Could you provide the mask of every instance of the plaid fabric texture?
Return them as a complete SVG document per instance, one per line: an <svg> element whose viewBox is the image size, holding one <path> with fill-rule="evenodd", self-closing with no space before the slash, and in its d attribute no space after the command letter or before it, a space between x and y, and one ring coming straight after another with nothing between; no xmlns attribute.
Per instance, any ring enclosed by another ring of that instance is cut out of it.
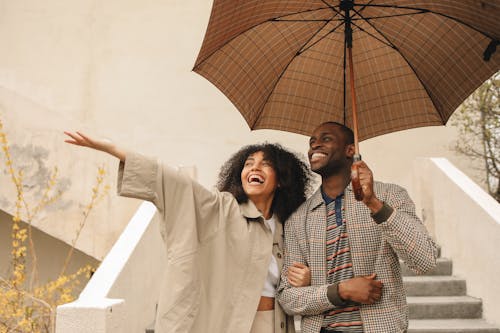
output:
<svg viewBox="0 0 500 333"><path fill-rule="evenodd" d="M361 202L355 200L350 184L346 189L344 195L345 217L353 266L354 276L360 276L376 273L378 279L384 283L381 300L371 305L360 305L360 311L365 333L389 333L404 332L408 325L408 312L400 268L399 258L405 261L408 266L415 271L423 273L435 267L437 253L435 244L428 234L423 224L416 215L414 204L404 189L398 185L375 182L374 187L377 197L394 208L394 212L388 220L380 224L374 222L367 207ZM337 309L328 300L326 293L328 285L327 281L326 252L325 248L327 221L325 205L319 189L289 219L285 225L285 262L278 294L279 301L287 313L302 315L302 333L316 333L320 331L325 311ZM311 287L292 288L286 280L286 270L294 261L308 265L311 269Z"/></svg>
<svg viewBox="0 0 500 333"><path fill-rule="evenodd" d="M352 128L349 75L345 75L344 35L343 14L339 0L215 0L204 41L193 70L205 77L226 95L242 114L251 129L271 128L309 135L318 124L327 121L338 121ZM476 88L500 68L500 51L496 52L488 62L483 60L483 53L492 40L500 40L500 1L452 0L356 0L353 10L353 63L358 110L360 140L390 132L416 127L445 124L452 113Z"/></svg>

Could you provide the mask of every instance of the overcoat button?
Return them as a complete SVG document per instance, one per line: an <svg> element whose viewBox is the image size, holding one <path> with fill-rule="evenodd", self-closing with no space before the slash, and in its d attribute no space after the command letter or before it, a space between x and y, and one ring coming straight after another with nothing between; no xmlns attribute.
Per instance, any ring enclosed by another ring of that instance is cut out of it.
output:
<svg viewBox="0 0 500 333"><path fill-rule="evenodd" d="M277 253L277 256L280 260L282 257L281 253Z"/></svg>

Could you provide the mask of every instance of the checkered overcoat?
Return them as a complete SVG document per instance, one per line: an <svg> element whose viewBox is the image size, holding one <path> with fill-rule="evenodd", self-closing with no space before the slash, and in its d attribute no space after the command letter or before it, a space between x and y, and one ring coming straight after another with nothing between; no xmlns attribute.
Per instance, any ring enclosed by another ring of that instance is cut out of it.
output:
<svg viewBox="0 0 500 333"><path fill-rule="evenodd" d="M345 221L351 251L354 275L361 276L376 273L377 279L383 281L382 299L371 305L361 305L360 310L365 332L381 333L406 332L408 325L408 311L399 262L399 257L414 271L423 273L436 266L436 247L420 219L416 216L414 204L404 189L398 185L375 182L374 189L378 198L393 207L394 211L387 221L378 224L371 218L369 209L361 202L356 201L350 185L346 188L343 200ZM326 241L326 207L319 188L289 219L285 224L285 262L278 294L279 301L288 314L302 315L302 333L318 333L321 327L324 312L335 308L327 298L327 275L325 247ZM286 270L294 261L308 265L311 269L312 278L310 287L293 288L289 285L286 278Z"/></svg>

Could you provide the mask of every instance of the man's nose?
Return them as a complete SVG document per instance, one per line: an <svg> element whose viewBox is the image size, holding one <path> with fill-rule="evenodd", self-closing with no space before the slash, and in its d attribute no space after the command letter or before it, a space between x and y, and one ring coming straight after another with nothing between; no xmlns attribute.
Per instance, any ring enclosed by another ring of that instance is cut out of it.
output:
<svg viewBox="0 0 500 333"><path fill-rule="evenodd" d="M320 140L318 140L314 141L314 142L310 144L310 149L312 149L313 150L318 148L321 147L322 143Z"/></svg>

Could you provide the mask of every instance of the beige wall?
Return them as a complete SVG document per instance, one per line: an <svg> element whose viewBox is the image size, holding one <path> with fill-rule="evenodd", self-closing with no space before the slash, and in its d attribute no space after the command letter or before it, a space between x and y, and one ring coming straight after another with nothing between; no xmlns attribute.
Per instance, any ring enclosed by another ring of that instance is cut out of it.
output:
<svg viewBox="0 0 500 333"><path fill-rule="evenodd" d="M413 164L416 158L421 157L445 157L457 167L461 169L482 187L485 188L483 177L481 173L483 165L480 161L473 161L460 155L456 154L452 148L459 132L453 126L439 127L429 127L412 129L374 138L361 143L363 158L372 166L375 176L383 181L392 182L403 184L412 192L412 178Z"/></svg>
<svg viewBox="0 0 500 333"><path fill-rule="evenodd" d="M45 233L41 232L33 228L33 240L36 249L38 264L39 280L41 284L54 279L61 270L67 254L69 250L69 246ZM10 270L10 260L11 242L10 238L12 221L11 216L0 210L0 276L7 277ZM79 251L75 251L69 264L67 270L67 274L72 274L82 267L89 264L97 269L99 262L93 258ZM79 285L75 290L76 297L85 285ZM30 259L28 262L28 272L32 268Z"/></svg>
<svg viewBox="0 0 500 333"><path fill-rule="evenodd" d="M81 207L89 197L97 165L105 165L110 175L109 182L114 190L116 161L99 153L67 146L63 142L63 130L83 130L90 134L111 138L129 148L158 156L172 165L196 165L199 182L212 187L221 163L243 144L262 140L277 141L297 151L306 152L307 137L265 130L250 132L242 117L222 94L207 81L191 71L204 35L210 12L211 0L158 1L149 0L91 1L25 0L0 2L0 115L7 128L10 141L19 144L21 151L27 151L30 144L48 154L40 159L47 170L58 164L61 176L66 182L66 191L62 203L33 222L40 228L69 243L81 219ZM411 159L415 156L450 156L447 145L453 134L448 128L429 128L373 139L361 145L362 153L373 168L378 179L409 184ZM138 205L136 200L117 198L114 194L104 200L89 219L76 246L91 256L102 259ZM2 173L0 180L0 207L12 213L13 189ZM33 183L40 185L44 180L33 171ZM31 162L29 154L20 158L24 164Z"/></svg>

